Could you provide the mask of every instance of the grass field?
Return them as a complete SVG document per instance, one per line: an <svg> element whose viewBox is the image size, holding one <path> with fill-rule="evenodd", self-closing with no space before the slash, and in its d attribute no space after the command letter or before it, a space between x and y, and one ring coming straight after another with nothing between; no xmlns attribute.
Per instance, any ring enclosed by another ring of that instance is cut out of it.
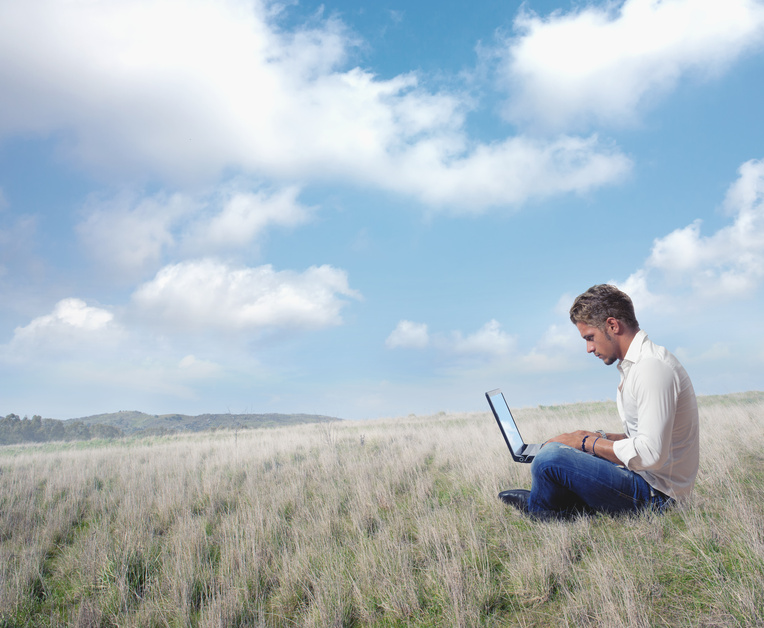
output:
<svg viewBox="0 0 764 628"><path fill-rule="evenodd" d="M489 413L435 415L145 439L0 448L0 627L23 626L617 626L764 626L764 394L701 398L701 466L693 502L664 516L594 517L567 523L530 521L495 498L499 489L529 486L529 466L511 462ZM600 403L518 410L515 415L531 442L579 427L620 431L614 404Z"/></svg>

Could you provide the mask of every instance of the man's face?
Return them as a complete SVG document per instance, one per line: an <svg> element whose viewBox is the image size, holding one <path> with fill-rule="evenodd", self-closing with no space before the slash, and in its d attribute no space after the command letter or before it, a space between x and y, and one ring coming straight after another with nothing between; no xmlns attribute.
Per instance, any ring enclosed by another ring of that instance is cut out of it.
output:
<svg viewBox="0 0 764 628"><path fill-rule="evenodd" d="M594 353L596 357L600 358L606 365L610 365L616 362L619 358L619 347L614 337L610 335L604 330L578 322L576 324L581 336L586 342L586 349L588 353Z"/></svg>

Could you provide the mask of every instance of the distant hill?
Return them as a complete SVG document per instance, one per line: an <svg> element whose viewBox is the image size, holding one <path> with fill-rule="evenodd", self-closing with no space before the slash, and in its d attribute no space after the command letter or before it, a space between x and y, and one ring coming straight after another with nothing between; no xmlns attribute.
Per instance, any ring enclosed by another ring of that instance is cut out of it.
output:
<svg viewBox="0 0 764 628"><path fill-rule="evenodd" d="M64 421L53 419L44 419L36 414L31 420L27 417L22 418L14 414L10 414L5 417L0 417L0 445L10 445L24 443L40 443L54 441L75 441L90 440L96 438L104 439L119 438L125 435L123 431L113 426L100 424L87 425L79 421Z"/></svg>
<svg viewBox="0 0 764 628"><path fill-rule="evenodd" d="M321 415L297 414L204 414L195 416L176 414L156 415L135 411L120 411L118 412L88 416L71 420L90 425L103 425L117 428L127 435L139 433L164 433L180 431L201 431L219 429L241 429L284 426L309 423L321 423L342 420L338 418Z"/></svg>

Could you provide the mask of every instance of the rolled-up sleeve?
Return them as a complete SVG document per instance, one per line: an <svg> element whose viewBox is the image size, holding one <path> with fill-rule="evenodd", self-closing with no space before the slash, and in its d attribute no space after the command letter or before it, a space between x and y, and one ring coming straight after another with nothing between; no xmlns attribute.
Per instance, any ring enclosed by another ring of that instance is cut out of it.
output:
<svg viewBox="0 0 764 628"><path fill-rule="evenodd" d="M629 390L623 393L632 397L629 401L637 411L637 433L614 443L614 453L628 469L635 471L659 469L665 464L669 456L673 426L679 394L679 382L673 369L667 363L655 358L647 358L632 366Z"/></svg>

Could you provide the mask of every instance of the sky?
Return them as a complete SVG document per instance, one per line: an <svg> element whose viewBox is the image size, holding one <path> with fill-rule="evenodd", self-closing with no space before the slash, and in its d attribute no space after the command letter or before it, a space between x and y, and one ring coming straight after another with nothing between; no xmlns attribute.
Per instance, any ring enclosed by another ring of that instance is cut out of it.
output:
<svg viewBox="0 0 764 628"><path fill-rule="evenodd" d="M614 398L619 373L588 354L567 312L575 296L597 283L613 283L632 296L641 328L681 359L701 396L764 389L764 8L762 0L467 1L228 0L0 0L0 413L65 419L130 409L151 413L309 413L356 419L488 409L483 392L501 386L513 408Z"/></svg>

